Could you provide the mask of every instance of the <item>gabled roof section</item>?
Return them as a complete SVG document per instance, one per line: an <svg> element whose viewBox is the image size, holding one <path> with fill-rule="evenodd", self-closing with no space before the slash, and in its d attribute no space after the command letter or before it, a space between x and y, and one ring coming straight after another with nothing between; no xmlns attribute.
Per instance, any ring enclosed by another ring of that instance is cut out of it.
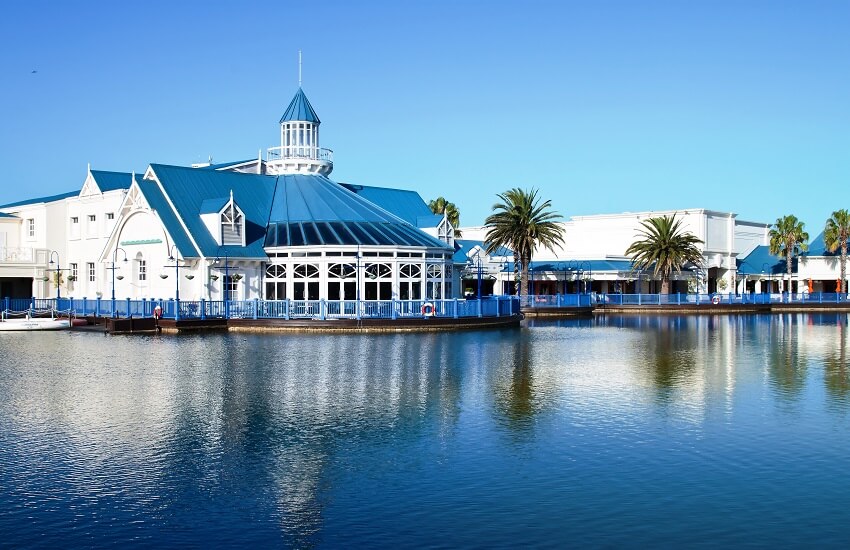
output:
<svg viewBox="0 0 850 550"><path fill-rule="evenodd" d="M191 240L172 209L157 183L154 181L137 178L137 183L141 192L151 209L154 210L164 226L166 231L171 237L179 252L182 257L198 257L198 252Z"/></svg>
<svg viewBox="0 0 850 550"><path fill-rule="evenodd" d="M0 218L11 218L18 219L18 216L13 215L0 212Z"/></svg>
<svg viewBox="0 0 850 550"><path fill-rule="evenodd" d="M252 158L252 159L230 162L218 163L200 167L199 169L210 170L221 170L237 166L254 162L257 162L258 158Z"/></svg>
<svg viewBox="0 0 850 550"><path fill-rule="evenodd" d="M434 215L419 194L414 191L398 189L356 185L347 183L340 183L340 185L401 218L411 224L420 227L430 227L418 225L418 218L422 216L430 216Z"/></svg>
<svg viewBox="0 0 850 550"><path fill-rule="evenodd" d="M274 197L278 177L225 171L207 170L156 164L152 164L151 168L177 211L181 220L185 224L203 256L208 257L227 256L232 257L262 258L266 256L263 246L269 209ZM221 205L228 201L232 190L234 201L245 215L245 246L233 245L219 246L201 219L202 206L205 202L204 197L227 197Z"/></svg>
<svg viewBox="0 0 850 550"><path fill-rule="evenodd" d="M455 263L464 263L469 260L469 255L472 250L477 247L486 253L486 245L483 241L464 239L455 239L455 252L453 259ZM513 253L508 249L504 247L499 247L494 253L489 255L491 258L496 257L512 257Z"/></svg>
<svg viewBox="0 0 850 550"><path fill-rule="evenodd" d="M44 197L34 198L7 204L0 205L0 208L10 208L35 204L46 203L62 200L69 198L76 197L79 195L79 190L70 192L54 195Z"/></svg>
<svg viewBox="0 0 850 550"><path fill-rule="evenodd" d="M220 212L230 200L230 196L226 197L222 197L203 200L200 205L199 214L216 214Z"/></svg>
<svg viewBox="0 0 850 550"><path fill-rule="evenodd" d="M122 189L129 189L132 182L132 173L126 173L96 170L90 170L91 173L98 187L102 193Z"/></svg>
<svg viewBox="0 0 850 550"><path fill-rule="evenodd" d="M411 224L359 195L321 175L280 175L269 218L269 225L265 243L267 247L322 245L356 245L409 246L450 249L447 244L419 230Z"/></svg>
<svg viewBox="0 0 850 550"><path fill-rule="evenodd" d="M317 124L321 123L319 119L306 96L301 88L299 88L279 122L282 123L292 121L301 121L312 122Z"/></svg>
<svg viewBox="0 0 850 550"><path fill-rule="evenodd" d="M801 253L801 256L818 257L824 256L829 257L840 255L840 249L837 249L833 252L829 252L826 246L824 235L823 231L810 241L808 251Z"/></svg>
<svg viewBox="0 0 850 550"><path fill-rule="evenodd" d="M737 269L740 274L758 274L762 273L771 274L782 274L786 272L786 265L784 257L780 257L770 254L768 245L759 245L752 250L746 257L737 259ZM797 260L796 257L792 259L792 271L797 272Z"/></svg>
<svg viewBox="0 0 850 550"><path fill-rule="evenodd" d="M422 216L417 216L415 225L419 228L434 228L438 226L442 221L444 216L439 214L432 214L428 215Z"/></svg>

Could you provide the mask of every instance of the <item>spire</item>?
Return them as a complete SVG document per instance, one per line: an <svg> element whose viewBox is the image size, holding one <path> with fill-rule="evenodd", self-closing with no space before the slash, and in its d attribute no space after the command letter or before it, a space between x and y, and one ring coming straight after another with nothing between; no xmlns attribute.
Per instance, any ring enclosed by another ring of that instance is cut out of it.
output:
<svg viewBox="0 0 850 550"><path fill-rule="evenodd" d="M292 121L298 121L311 122L316 124L320 124L320 120L303 91L299 86L299 88L279 122L282 123Z"/></svg>

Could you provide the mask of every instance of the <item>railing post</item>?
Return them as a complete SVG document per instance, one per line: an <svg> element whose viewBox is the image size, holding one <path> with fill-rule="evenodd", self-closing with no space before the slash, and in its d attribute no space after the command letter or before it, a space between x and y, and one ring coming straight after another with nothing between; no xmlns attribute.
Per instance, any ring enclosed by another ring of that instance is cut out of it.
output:
<svg viewBox="0 0 850 550"><path fill-rule="evenodd" d="M458 299L454 297L453 304L453 318L456 319L458 318Z"/></svg>
<svg viewBox="0 0 850 550"><path fill-rule="evenodd" d="M391 306L392 308L391 317L393 320L397 319L397 312L396 308L397 300L393 298L392 300L391 298Z"/></svg>
<svg viewBox="0 0 850 550"><path fill-rule="evenodd" d="M205 320L206 318L206 300L203 298L201 298L200 303L200 316L201 320Z"/></svg>
<svg viewBox="0 0 850 550"><path fill-rule="evenodd" d="M129 317L132 317L131 313L130 315L131 309L131 300L128 296L126 299L127 310L126 308L127 315L125 316Z"/></svg>
<svg viewBox="0 0 850 550"><path fill-rule="evenodd" d="M361 302L358 298L358 300L355 300L355 318L358 320L362 319L361 318Z"/></svg>
<svg viewBox="0 0 850 550"><path fill-rule="evenodd" d="M95 316L100 318L101 314L101 297L97 297L96 301L95 310Z"/></svg>
<svg viewBox="0 0 850 550"><path fill-rule="evenodd" d="M255 321L258 317L258 298L254 298L253 311L253 318Z"/></svg>
<svg viewBox="0 0 850 550"><path fill-rule="evenodd" d="M289 299L285 299L284 307L284 311L285 315L284 316L286 320L290 320L290 301Z"/></svg>
<svg viewBox="0 0 850 550"><path fill-rule="evenodd" d="M482 303L483 301L480 297L477 301L477 315L479 318L483 316L483 312L482 309L483 305Z"/></svg>
<svg viewBox="0 0 850 550"><path fill-rule="evenodd" d="M642 305L642 294L640 293L638 293L638 304L639 306Z"/></svg>
<svg viewBox="0 0 850 550"><path fill-rule="evenodd" d="M178 321L179 319L179 311L180 307L179 304L179 300L174 299L175 309L175 321Z"/></svg>
<svg viewBox="0 0 850 550"><path fill-rule="evenodd" d="M326 321L327 311L327 304L325 299L321 299L323 300L320 300L320 319L324 321L325 319Z"/></svg>

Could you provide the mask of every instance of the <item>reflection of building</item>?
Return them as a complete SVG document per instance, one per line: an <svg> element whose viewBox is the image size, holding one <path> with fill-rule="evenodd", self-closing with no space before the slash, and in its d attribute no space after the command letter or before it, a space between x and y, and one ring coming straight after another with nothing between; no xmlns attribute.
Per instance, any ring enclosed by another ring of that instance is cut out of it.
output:
<svg viewBox="0 0 850 550"><path fill-rule="evenodd" d="M52 296L56 289L45 272L55 269L50 256L61 265L60 287L64 296L93 298L114 292L118 298L158 298L174 296L178 288L182 300L228 297L232 299L392 299L449 298L455 296L454 229L444 216L434 216L416 192L338 183L327 178L333 168L333 153L319 146L320 120L300 88L280 120L280 145L268 149L266 156L222 165L207 163L185 167L152 164L141 174L89 171L80 191L0 206L0 295L17 297Z"/></svg>
<svg viewBox="0 0 850 550"><path fill-rule="evenodd" d="M687 292L689 284L693 287L695 281L700 292L733 291L736 278L736 259L758 246L767 244L769 224L739 220L734 213L697 209L688 210L575 216L563 224L565 246L553 252L546 249L537 250L532 263L531 294L575 293L584 291L638 293L657 292L661 281L654 280L650 273L633 269L629 258L624 255L625 251L637 237L641 222L649 218L675 214L681 219L683 229L692 233L703 242L704 265L702 270L684 272L674 276L671 292ZM513 264L500 273L496 288L509 293L513 287ZM486 227L463 227L463 237L483 240L486 234ZM491 260L493 264L504 260L499 257Z"/></svg>

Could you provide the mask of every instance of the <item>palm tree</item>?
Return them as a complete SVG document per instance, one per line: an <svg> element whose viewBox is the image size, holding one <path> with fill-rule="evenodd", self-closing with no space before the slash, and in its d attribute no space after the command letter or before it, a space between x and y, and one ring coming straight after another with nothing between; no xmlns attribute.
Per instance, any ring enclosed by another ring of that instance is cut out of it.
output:
<svg viewBox="0 0 850 550"><path fill-rule="evenodd" d="M428 206L432 213L441 215L445 214L448 220L452 225L455 231L454 232L455 237L461 237L461 231L458 229L460 225L460 215L459 211L454 203L448 201L443 197L441 196L433 200L429 201Z"/></svg>
<svg viewBox="0 0 850 550"><path fill-rule="evenodd" d="M682 230L681 226L682 220L677 219L675 215L650 218L640 223L642 227L636 236L642 238L632 243L624 254L631 256L634 267L644 269L654 268L654 274L661 277L661 293L668 294L670 286L670 279L674 271L680 273L684 265L689 262L697 266L701 266L703 259L702 253L698 245L704 243L690 232Z"/></svg>
<svg viewBox="0 0 850 550"><path fill-rule="evenodd" d="M833 212L831 216L827 221L824 233L824 240L827 248L831 253L840 248L840 267L841 289L842 294L847 294L846 268L848 241L848 237L850 237L850 213L845 209L841 209Z"/></svg>
<svg viewBox="0 0 850 550"><path fill-rule="evenodd" d="M778 218L769 232L770 241L769 246L769 253L775 255L784 255L786 259L786 267L789 283L792 275L792 257L808 249L809 234L804 230L804 223L800 221L793 215L787 215L780 218Z"/></svg>
<svg viewBox="0 0 850 550"><path fill-rule="evenodd" d="M551 210L551 200L541 201L538 197L538 192L535 188L527 191L516 187L497 195L500 201L492 206L494 213L486 218L485 223L488 228L485 238L487 254L494 254L501 246L512 250L515 261L515 273L517 262L521 265L522 273L520 280L520 296L527 296L528 272L533 254L540 244L553 251L556 245L564 243L562 226L557 223L563 217Z"/></svg>

